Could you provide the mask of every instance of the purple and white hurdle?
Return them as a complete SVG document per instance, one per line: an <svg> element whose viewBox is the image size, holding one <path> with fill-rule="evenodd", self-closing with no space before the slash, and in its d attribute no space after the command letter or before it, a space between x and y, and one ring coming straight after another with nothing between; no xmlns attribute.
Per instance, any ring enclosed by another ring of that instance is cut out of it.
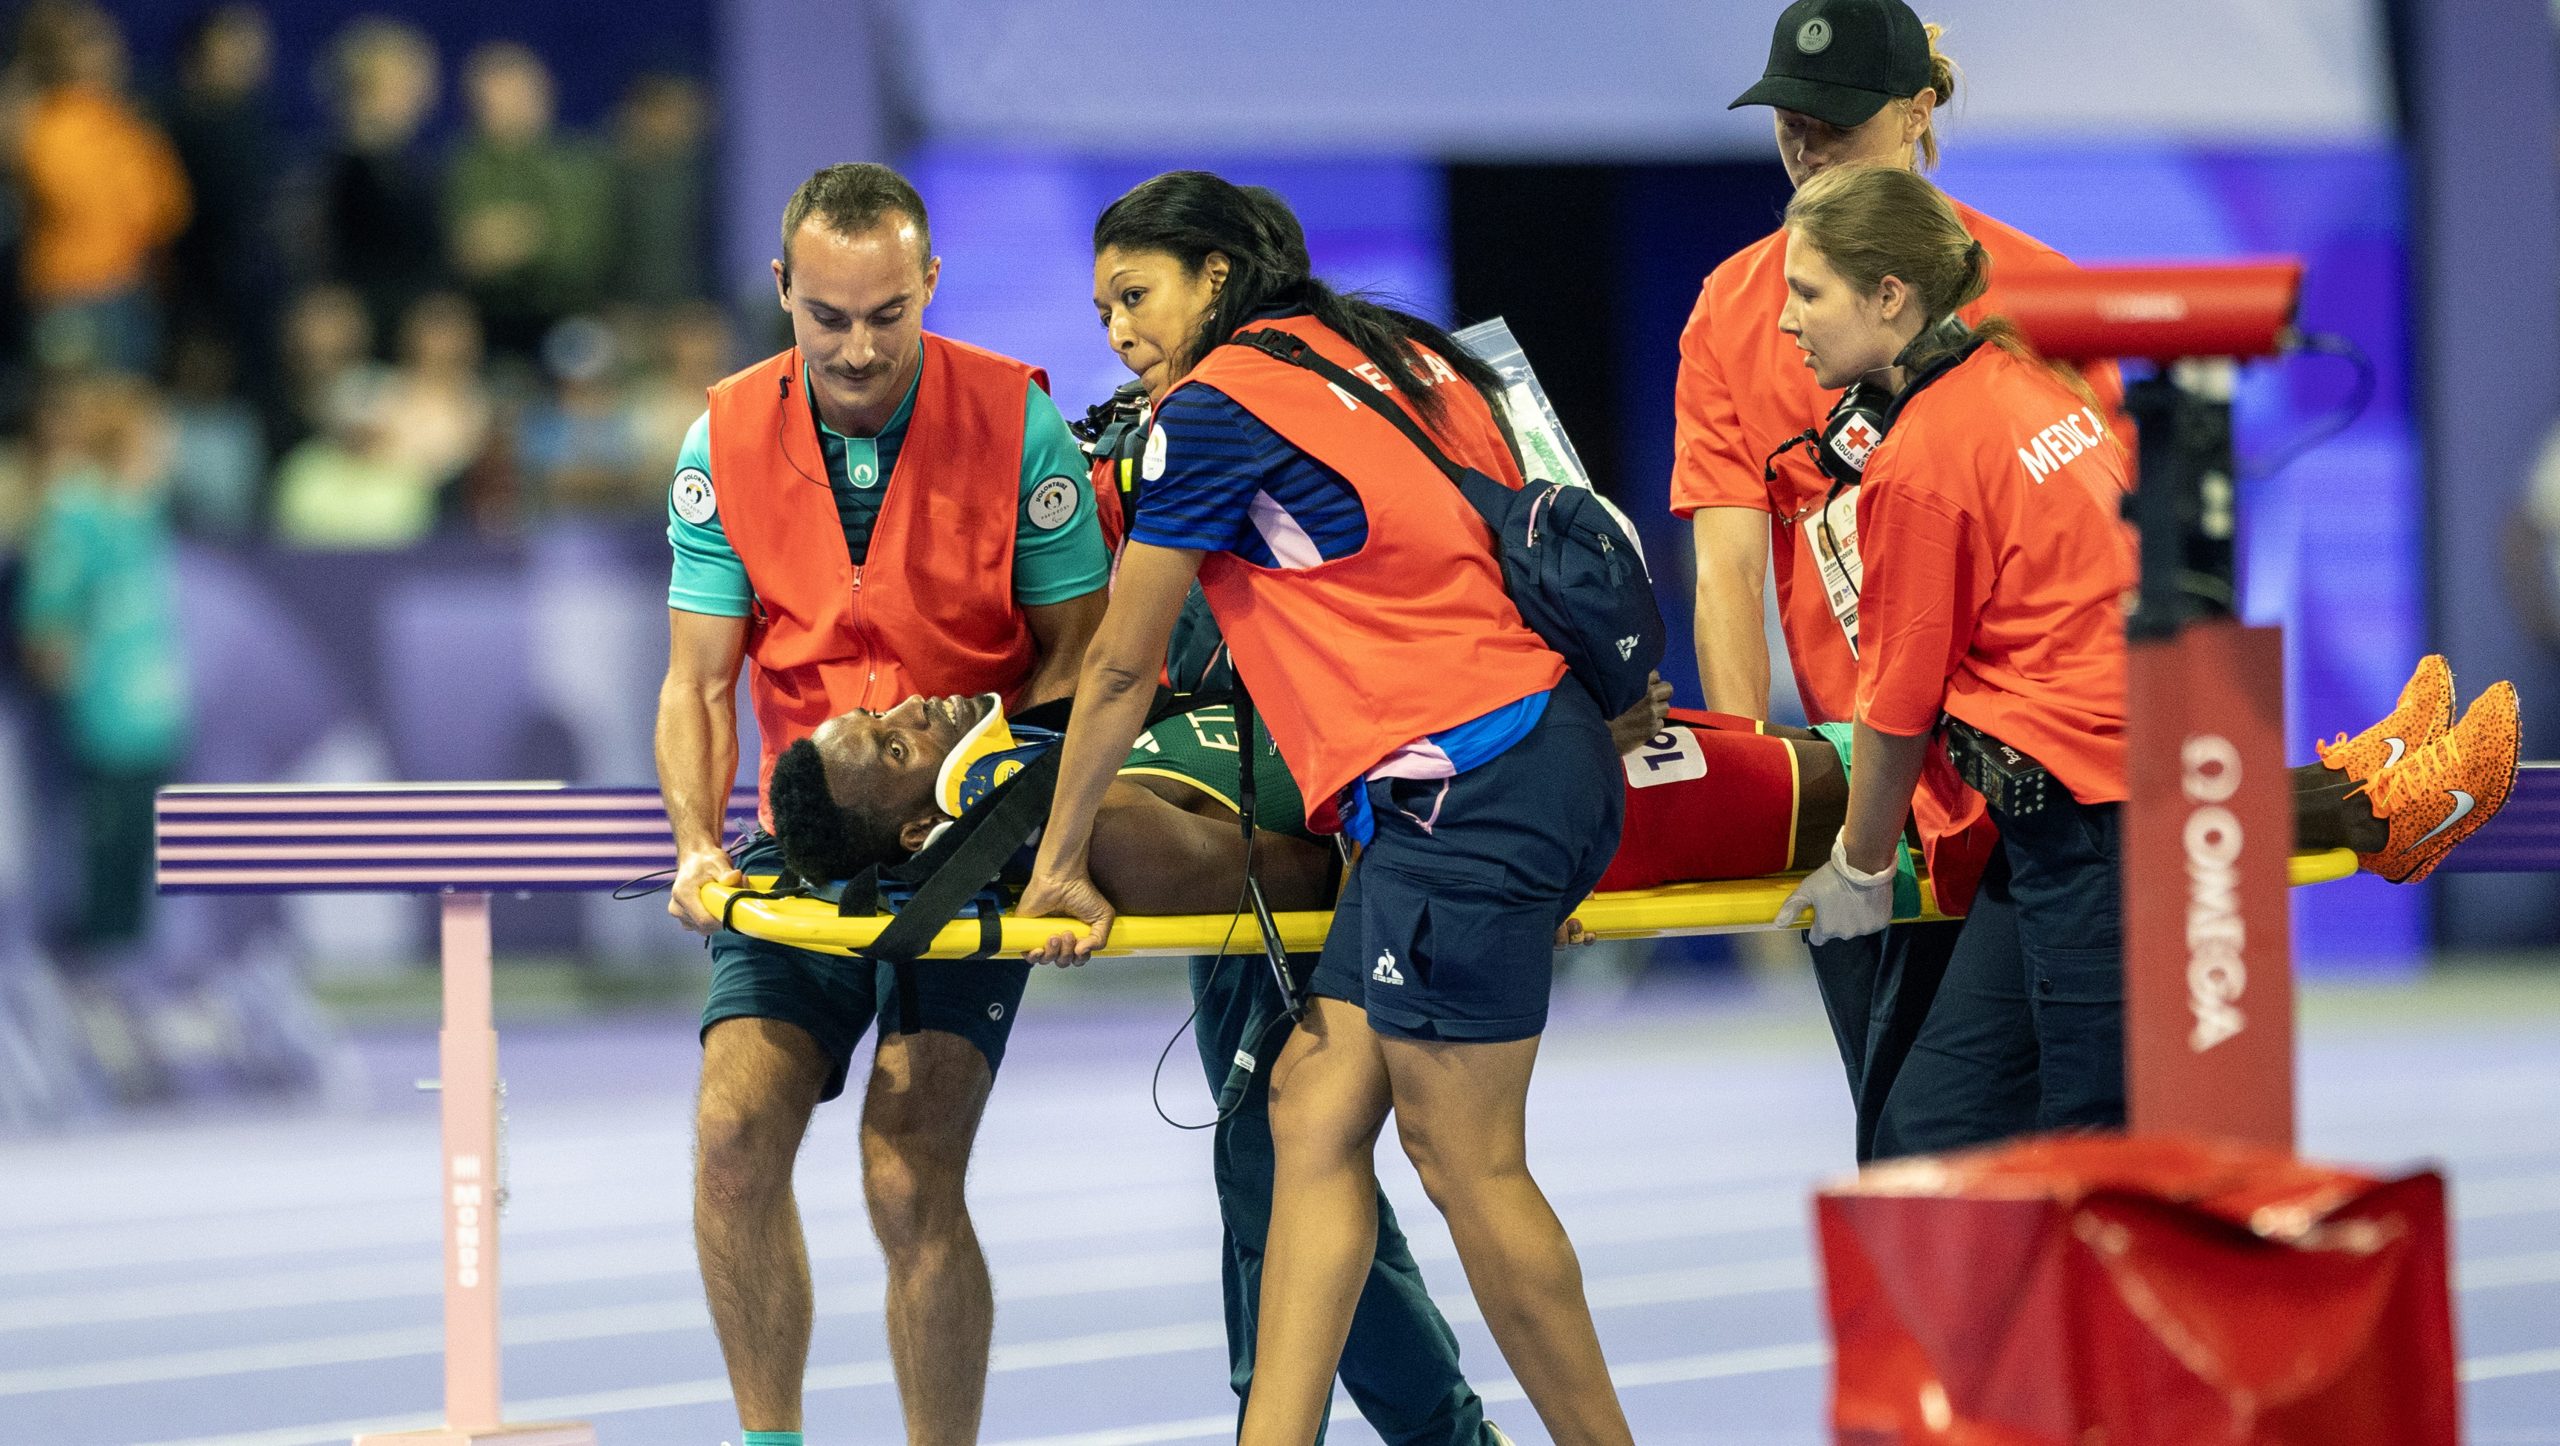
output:
<svg viewBox="0 0 2560 1446"><path fill-rule="evenodd" d="M491 895L501 892L606 891L674 863L674 843L655 790L572 788L550 782L286 787L177 787L161 791L155 808L159 891L191 894L414 893L441 897L442 1029L439 1048L444 1268L445 1424L436 1430L357 1436L355 1446L593 1446L595 1432L584 1423L505 1424L500 1379L500 1220L507 1192L498 1149L501 1086L492 1008ZM732 824L753 822L755 795L744 789L731 799Z"/></svg>

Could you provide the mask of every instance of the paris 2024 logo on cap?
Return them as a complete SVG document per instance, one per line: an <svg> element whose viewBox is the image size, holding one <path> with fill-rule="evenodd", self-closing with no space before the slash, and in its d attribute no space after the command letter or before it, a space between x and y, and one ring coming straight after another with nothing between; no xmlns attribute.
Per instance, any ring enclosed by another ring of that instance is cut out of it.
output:
<svg viewBox="0 0 2560 1446"><path fill-rule="evenodd" d="M1798 29L1795 40L1796 46L1800 53L1807 55L1819 54L1829 47L1833 38L1833 28L1827 19L1817 16L1806 20Z"/></svg>

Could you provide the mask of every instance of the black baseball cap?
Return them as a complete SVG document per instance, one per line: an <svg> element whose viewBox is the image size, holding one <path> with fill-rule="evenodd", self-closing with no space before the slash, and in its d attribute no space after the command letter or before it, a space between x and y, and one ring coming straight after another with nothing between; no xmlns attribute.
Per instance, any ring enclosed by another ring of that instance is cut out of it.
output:
<svg viewBox="0 0 2560 1446"><path fill-rule="evenodd" d="M1779 16L1763 78L1728 106L1767 105L1803 113L1837 127L1854 127L1872 117L1887 100L1913 96L1930 86L1930 43L1922 21L1904 0L1797 0Z"/></svg>

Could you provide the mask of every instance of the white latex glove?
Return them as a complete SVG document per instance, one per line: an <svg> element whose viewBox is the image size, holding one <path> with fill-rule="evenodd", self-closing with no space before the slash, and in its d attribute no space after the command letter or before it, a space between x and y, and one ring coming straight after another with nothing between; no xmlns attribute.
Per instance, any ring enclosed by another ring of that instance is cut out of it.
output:
<svg viewBox="0 0 2560 1446"><path fill-rule="evenodd" d="M1782 904L1776 922L1791 925L1809 909L1813 914L1808 941L1816 945L1877 933L1890 922L1893 900L1893 868L1870 874L1859 871L1845 861L1842 838L1836 838L1828 862L1802 880Z"/></svg>

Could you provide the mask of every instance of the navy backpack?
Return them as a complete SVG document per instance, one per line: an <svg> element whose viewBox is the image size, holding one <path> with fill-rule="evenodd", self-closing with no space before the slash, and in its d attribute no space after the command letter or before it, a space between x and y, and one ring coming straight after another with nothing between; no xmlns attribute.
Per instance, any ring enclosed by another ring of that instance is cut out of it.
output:
<svg viewBox="0 0 2560 1446"><path fill-rule="evenodd" d="M1534 478L1519 490L1450 459L1402 406L1374 402L1375 385L1329 360L1296 335L1267 328L1240 334L1235 341L1324 378L1347 400L1365 405L1395 425L1456 487L1491 530L1508 593L1527 625L1554 649L1612 719L1643 700L1665 650L1666 630L1642 555L1625 518L1593 489Z"/></svg>

